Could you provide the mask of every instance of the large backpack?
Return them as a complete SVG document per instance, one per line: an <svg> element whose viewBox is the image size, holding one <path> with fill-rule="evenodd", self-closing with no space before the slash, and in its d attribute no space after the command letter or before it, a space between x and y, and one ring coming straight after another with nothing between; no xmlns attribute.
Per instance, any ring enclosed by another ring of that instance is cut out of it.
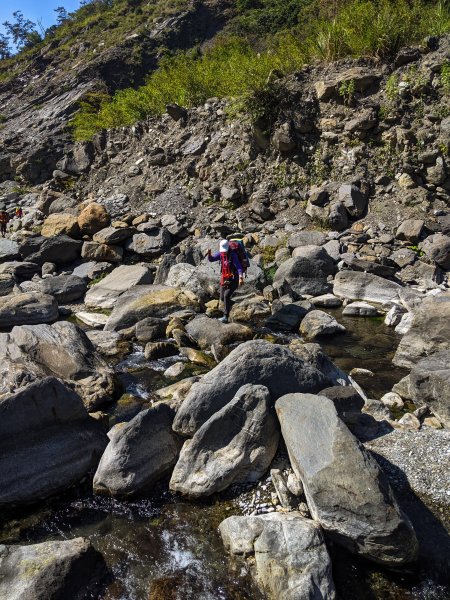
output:
<svg viewBox="0 0 450 600"><path fill-rule="evenodd" d="M245 247L243 239L239 237L233 237L229 239L229 245L230 251L234 251L237 255L243 271L243 275L247 277L247 270L250 266L249 257Z"/></svg>

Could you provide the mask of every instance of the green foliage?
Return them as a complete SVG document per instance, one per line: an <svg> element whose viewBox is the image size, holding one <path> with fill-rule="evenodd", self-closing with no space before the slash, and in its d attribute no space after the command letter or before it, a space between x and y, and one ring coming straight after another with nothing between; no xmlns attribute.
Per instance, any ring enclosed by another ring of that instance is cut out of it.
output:
<svg viewBox="0 0 450 600"><path fill-rule="evenodd" d="M441 85L443 90L446 95L450 95L450 62L447 62L442 65L440 79Z"/></svg>
<svg viewBox="0 0 450 600"><path fill-rule="evenodd" d="M416 254L419 258L423 256L425 254L423 250L421 250L418 246L414 245L410 245L412 246L408 246L408 250L409 249L416 253Z"/></svg>
<svg viewBox="0 0 450 600"><path fill-rule="evenodd" d="M277 270L277 266L276 265L272 265L272 266L263 269L264 274L266 280L268 284L272 284L274 279L275 274Z"/></svg>
<svg viewBox="0 0 450 600"><path fill-rule="evenodd" d="M376 1L364 0L355 0L344 4L333 19L319 19L313 27L313 32L306 41L309 55L314 55L321 59L330 61L349 56L371 56L382 57L393 56L401 47L419 41L428 34L440 35L450 30L450 11L446 2L425 2L421 0L380 0Z"/></svg>
<svg viewBox="0 0 450 600"><path fill-rule="evenodd" d="M272 123L275 119L280 97L279 77L299 70L306 63L316 59L333 60L348 56L389 56L395 54L401 46L419 41L426 35L443 33L450 30L450 10L446 3L430 3L423 0L376 0L351 0L342 4L315 0L297 0L285 3L281 0L238 0L238 9L242 17L248 15L246 11L262 11L268 14L273 10L283 12L285 4L299 10L304 10L309 16L298 31L294 28L258 42L258 52L249 38L224 37L202 54L197 49L161 59L159 68L150 75L145 85L137 89L128 89L117 92L112 98L105 96L85 99L72 123L75 140L88 140L99 130L132 124L149 116L162 114L167 103L176 103L188 107L198 105L211 97L227 97L232 99L231 112L246 112L254 122ZM355 83L349 80L339 91L347 105L354 100ZM411 71L409 75L412 88L419 95L424 84L419 73ZM118 1L108 10L114 12L122 2ZM394 86L392 81L388 94L394 94ZM318 171L324 167L318 164ZM68 26L63 22L62 29Z"/></svg>
<svg viewBox="0 0 450 600"><path fill-rule="evenodd" d="M354 99L355 89L355 82L352 78L351 80L342 82L339 87L339 94L343 99L345 104L351 105Z"/></svg>

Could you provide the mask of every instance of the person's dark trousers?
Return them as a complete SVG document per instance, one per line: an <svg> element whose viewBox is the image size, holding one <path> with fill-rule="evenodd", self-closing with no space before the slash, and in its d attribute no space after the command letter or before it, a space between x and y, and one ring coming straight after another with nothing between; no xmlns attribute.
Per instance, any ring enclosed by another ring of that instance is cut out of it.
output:
<svg viewBox="0 0 450 600"><path fill-rule="evenodd" d="M228 317L230 313L232 305L232 296L238 287L239 283L239 278L237 277L232 279L228 287L221 286L220 291L220 298L224 304L224 315Z"/></svg>

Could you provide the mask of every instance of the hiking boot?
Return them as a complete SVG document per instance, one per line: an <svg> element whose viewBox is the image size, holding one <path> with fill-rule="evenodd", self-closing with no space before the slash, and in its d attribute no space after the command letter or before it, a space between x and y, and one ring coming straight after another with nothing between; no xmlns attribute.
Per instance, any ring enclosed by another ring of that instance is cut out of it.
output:
<svg viewBox="0 0 450 600"><path fill-rule="evenodd" d="M218 319L218 321L226 324L229 322L228 318L225 314L224 316Z"/></svg>

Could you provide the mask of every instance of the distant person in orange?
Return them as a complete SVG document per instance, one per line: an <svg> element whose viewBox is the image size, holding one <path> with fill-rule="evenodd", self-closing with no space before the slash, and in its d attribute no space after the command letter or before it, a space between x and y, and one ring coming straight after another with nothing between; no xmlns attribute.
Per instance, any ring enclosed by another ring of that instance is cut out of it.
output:
<svg viewBox="0 0 450 600"><path fill-rule="evenodd" d="M23 217L23 211L21 207L17 206L15 209L15 218L20 219Z"/></svg>
<svg viewBox="0 0 450 600"><path fill-rule="evenodd" d="M7 232L7 225L9 222L9 216L6 210L1 210L0 213L0 230L2 237L6 237L5 236Z"/></svg>

